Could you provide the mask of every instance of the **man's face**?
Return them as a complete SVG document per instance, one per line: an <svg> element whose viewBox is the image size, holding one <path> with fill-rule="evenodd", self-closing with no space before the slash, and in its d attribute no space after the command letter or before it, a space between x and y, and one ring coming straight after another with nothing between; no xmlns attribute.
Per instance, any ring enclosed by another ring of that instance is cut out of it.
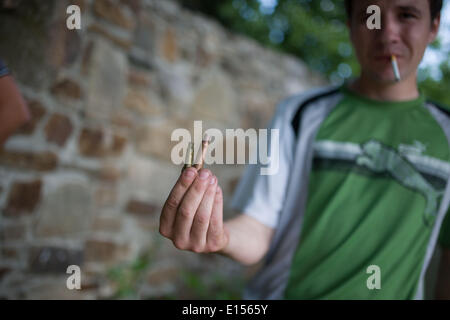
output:
<svg viewBox="0 0 450 320"><path fill-rule="evenodd" d="M363 74L378 83L393 83L395 79L390 60L391 55L396 55L402 79L415 77L417 69L423 57L427 45L434 40L438 31L440 18L435 19L432 24L428 0L358 0L353 2L353 11L349 23L351 39ZM368 30L367 21L369 16L366 12L369 5L378 5L381 10L381 29Z"/></svg>

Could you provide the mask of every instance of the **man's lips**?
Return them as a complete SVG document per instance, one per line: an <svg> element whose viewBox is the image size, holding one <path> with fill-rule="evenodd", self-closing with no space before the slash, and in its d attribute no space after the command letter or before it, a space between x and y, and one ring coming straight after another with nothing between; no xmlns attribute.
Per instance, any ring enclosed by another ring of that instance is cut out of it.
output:
<svg viewBox="0 0 450 320"><path fill-rule="evenodd" d="M387 62L391 62L391 59L392 55L380 55L378 56L374 56L374 60L378 61ZM400 55L392 54L394 55L395 55L395 56L397 60L401 59L401 57Z"/></svg>

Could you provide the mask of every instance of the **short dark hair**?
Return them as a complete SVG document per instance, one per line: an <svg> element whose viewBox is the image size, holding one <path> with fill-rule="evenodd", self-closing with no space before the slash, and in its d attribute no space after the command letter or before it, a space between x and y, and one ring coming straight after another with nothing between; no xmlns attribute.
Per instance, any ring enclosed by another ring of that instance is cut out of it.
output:
<svg viewBox="0 0 450 320"><path fill-rule="evenodd" d="M428 0L430 9L431 17L432 22L440 13L443 5L443 0ZM352 12L352 0L345 0L345 7L348 19L349 17L350 19Z"/></svg>

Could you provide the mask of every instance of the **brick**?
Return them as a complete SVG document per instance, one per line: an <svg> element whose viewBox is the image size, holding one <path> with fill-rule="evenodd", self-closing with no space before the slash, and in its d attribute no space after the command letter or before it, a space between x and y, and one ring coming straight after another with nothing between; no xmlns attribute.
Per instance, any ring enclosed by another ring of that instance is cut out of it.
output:
<svg viewBox="0 0 450 320"><path fill-rule="evenodd" d="M137 15L140 11L142 7L141 0L120 0L120 3L127 6Z"/></svg>
<svg viewBox="0 0 450 320"><path fill-rule="evenodd" d="M8 267L0 267L0 283L12 270L12 269Z"/></svg>
<svg viewBox="0 0 450 320"><path fill-rule="evenodd" d="M143 87L147 87L151 85L151 80L150 76L143 72L138 71L134 70L131 70L128 75L128 83L131 85Z"/></svg>
<svg viewBox="0 0 450 320"><path fill-rule="evenodd" d="M158 208L159 207L155 205L147 202L132 199L128 201L128 202L125 210L130 213L138 215L151 215L157 212Z"/></svg>
<svg viewBox="0 0 450 320"><path fill-rule="evenodd" d="M27 101L27 105L30 112L30 120L22 126L21 127L16 133L18 134L29 135L33 133L37 125L42 118L45 114L46 112L44 107L39 101L33 100L31 101Z"/></svg>
<svg viewBox="0 0 450 320"><path fill-rule="evenodd" d="M122 174L121 170L113 166L109 165L105 165L100 169L99 178L104 181L109 182L114 182L118 180L121 176Z"/></svg>
<svg viewBox="0 0 450 320"><path fill-rule="evenodd" d="M33 234L34 238L52 238L59 237L68 240L74 240L81 239L86 235L92 212L92 200L91 189L88 179L79 179L78 174L72 174L64 177L64 173L54 175L54 181L59 178L58 184L49 182L45 197L40 205L33 224Z"/></svg>
<svg viewBox="0 0 450 320"><path fill-rule="evenodd" d="M78 141L78 145L79 151L83 156L92 157L115 156L119 156L122 152L127 142L126 138L121 136L115 135L112 137L112 141L108 144L106 143L104 134L102 130L96 129L92 129L84 128L81 133Z"/></svg>
<svg viewBox="0 0 450 320"><path fill-rule="evenodd" d="M141 115L148 116L156 116L162 114L163 109L160 102L154 96L152 100L146 91L140 90L136 90L130 89L128 93L124 100L124 105L128 108L137 112Z"/></svg>
<svg viewBox="0 0 450 320"><path fill-rule="evenodd" d="M124 137L116 135L114 135L113 140L112 146L111 147L109 151L108 149L108 154L110 154L114 156L119 156L122 152L124 149L127 142L127 139Z"/></svg>
<svg viewBox="0 0 450 320"><path fill-rule="evenodd" d="M13 260L18 260L20 257L19 249L18 248L8 247L2 247L1 250L1 257L2 259Z"/></svg>
<svg viewBox="0 0 450 320"><path fill-rule="evenodd" d="M133 117L130 112L123 110L118 110L112 114L111 123L116 126L124 128L129 129L133 127Z"/></svg>
<svg viewBox="0 0 450 320"><path fill-rule="evenodd" d="M103 39L97 39L94 43L90 58L86 62L86 98L85 113L87 118L89 119L110 121L112 113L122 108L123 99L126 94L128 67L128 63L124 51L111 44L110 42Z"/></svg>
<svg viewBox="0 0 450 320"><path fill-rule="evenodd" d="M94 200L97 207L107 207L112 206L116 203L117 199L117 191L114 187L108 186L104 186L102 185L95 191L94 196Z"/></svg>
<svg viewBox="0 0 450 320"><path fill-rule="evenodd" d="M115 232L119 232L121 228L121 224L122 222L119 218L115 217L96 217L93 222L92 227L94 231Z"/></svg>
<svg viewBox="0 0 450 320"><path fill-rule="evenodd" d="M148 156L154 156L162 160L169 162L171 161L171 152L172 148L177 144L171 141L171 135L174 129L179 128L185 128L189 130L189 126L182 123L167 123L166 125L162 125L157 127L149 126L143 126L138 128L136 132L136 149L140 154Z"/></svg>
<svg viewBox="0 0 450 320"><path fill-rule="evenodd" d="M112 23L129 30L133 30L135 28L135 24L133 18L125 13L122 7L114 2L110 0L95 0L93 8L95 14L100 17Z"/></svg>
<svg viewBox="0 0 450 320"><path fill-rule="evenodd" d="M28 170L45 171L49 171L53 170L57 167L58 163L58 156L52 152L48 151L38 153L28 152L24 151L0 150L0 165L12 167L22 169Z"/></svg>
<svg viewBox="0 0 450 320"><path fill-rule="evenodd" d="M76 265L81 266L83 261L82 250L78 249L69 249L57 247L33 247L30 249L29 262L29 267L31 272L36 273L61 273L66 274L67 267L70 265Z"/></svg>
<svg viewBox="0 0 450 320"><path fill-rule="evenodd" d="M97 24L94 24L89 26L88 31L94 33L96 33L110 40L115 44L121 47L126 50L130 49L132 45L132 42L128 39L124 39L117 36L109 32L108 30Z"/></svg>
<svg viewBox="0 0 450 320"><path fill-rule="evenodd" d="M72 0L71 3L80 7L81 14L82 13L85 11L85 10L87 6L86 7L86 3L85 0Z"/></svg>
<svg viewBox="0 0 450 320"><path fill-rule="evenodd" d="M93 41L90 41L86 46L83 53L81 65L81 71L82 75L86 76L88 74L89 70L90 62L92 57L92 53L94 48L94 44Z"/></svg>
<svg viewBox="0 0 450 320"><path fill-rule="evenodd" d="M85 245L85 256L86 262L113 263L123 260L128 252L128 248L126 246L115 243L110 241L102 240L88 240Z"/></svg>
<svg viewBox="0 0 450 320"><path fill-rule="evenodd" d="M54 84L51 89L51 93L56 96L63 97L65 97L73 99L80 99L82 96L82 92L80 86L75 81L66 78L66 79L61 80Z"/></svg>
<svg viewBox="0 0 450 320"><path fill-rule="evenodd" d="M162 41L161 48L163 56L167 61L171 62L175 62L175 60L177 60L179 53L178 47L177 45L176 36L175 32L173 28L169 27L170 28L167 28Z"/></svg>
<svg viewBox="0 0 450 320"><path fill-rule="evenodd" d="M24 225L0 225L0 242L4 242L3 243L12 241L23 240L25 239L25 234L26 230Z"/></svg>
<svg viewBox="0 0 450 320"><path fill-rule="evenodd" d="M69 118L64 115L56 113L51 116L45 127L45 132L47 141L54 143L61 147L64 146L65 142L69 137L73 130L72 124Z"/></svg>
<svg viewBox="0 0 450 320"><path fill-rule="evenodd" d="M39 202L41 197L41 188L42 184L41 180L37 180L29 182L15 182L12 186L9 195L6 207L3 214L7 217L14 217L26 214L32 213Z"/></svg>
<svg viewBox="0 0 450 320"><path fill-rule="evenodd" d="M103 137L103 133L101 130L89 129L84 128L82 131L78 143L79 150L82 155L90 157L98 157L102 155L102 151L103 147L102 145Z"/></svg>

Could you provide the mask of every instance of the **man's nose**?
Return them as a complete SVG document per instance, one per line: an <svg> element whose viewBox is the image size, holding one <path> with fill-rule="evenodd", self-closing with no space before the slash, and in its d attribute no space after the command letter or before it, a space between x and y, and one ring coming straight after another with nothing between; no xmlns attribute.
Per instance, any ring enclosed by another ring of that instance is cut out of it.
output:
<svg viewBox="0 0 450 320"><path fill-rule="evenodd" d="M380 39L379 39L384 45L388 45L398 43L400 39L400 25L394 14L388 14L382 15L381 25L381 29L379 33L378 34Z"/></svg>

